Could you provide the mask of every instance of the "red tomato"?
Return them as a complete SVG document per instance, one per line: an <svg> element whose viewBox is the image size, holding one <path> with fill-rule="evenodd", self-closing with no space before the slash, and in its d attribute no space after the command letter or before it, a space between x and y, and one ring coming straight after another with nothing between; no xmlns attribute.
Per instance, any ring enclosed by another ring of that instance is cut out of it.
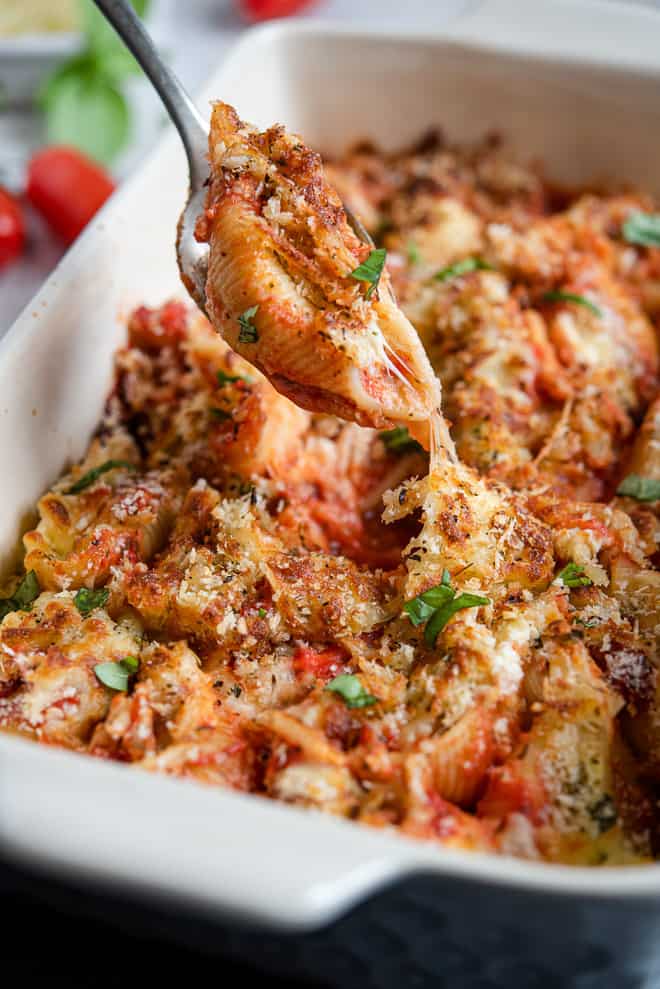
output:
<svg viewBox="0 0 660 989"><path fill-rule="evenodd" d="M27 198L42 215L52 230L66 242L71 244L114 190L114 183L104 170L90 159L73 148L53 146L34 154L28 168Z"/></svg>
<svg viewBox="0 0 660 989"><path fill-rule="evenodd" d="M175 345L185 339L187 328L187 307L183 303L173 300L156 309L140 306L131 315L128 326L129 346L149 350L159 351L166 345Z"/></svg>
<svg viewBox="0 0 660 989"><path fill-rule="evenodd" d="M293 668L298 675L310 673L316 678L324 680L332 678L338 674L346 661L347 657L345 650L338 646L331 646L321 652L305 646L299 646L294 654L293 661Z"/></svg>
<svg viewBox="0 0 660 989"><path fill-rule="evenodd" d="M314 0L238 0L238 4L242 14L251 21L260 21L288 16L298 12L311 5Z"/></svg>
<svg viewBox="0 0 660 989"><path fill-rule="evenodd" d="M0 268L14 260L21 254L25 239L25 231L22 212L18 202L4 189L0 188Z"/></svg>

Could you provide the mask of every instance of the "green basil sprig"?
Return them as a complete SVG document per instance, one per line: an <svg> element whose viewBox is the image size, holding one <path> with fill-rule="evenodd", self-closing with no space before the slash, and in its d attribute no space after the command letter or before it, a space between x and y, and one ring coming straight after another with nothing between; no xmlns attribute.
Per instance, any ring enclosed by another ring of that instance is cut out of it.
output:
<svg viewBox="0 0 660 989"><path fill-rule="evenodd" d="M101 683L110 688L117 691L128 691L130 677L138 671L139 666L139 662L137 658L133 656L128 656L117 662L110 661L97 664L94 668L94 672Z"/></svg>
<svg viewBox="0 0 660 989"><path fill-rule="evenodd" d="M65 492L65 494L77 494L91 485L106 472L120 468L135 470L136 466L132 463L126 460L120 459L111 459L85 473L72 485Z"/></svg>
<svg viewBox="0 0 660 989"><path fill-rule="evenodd" d="M380 432L379 436L387 451L394 454L401 455L411 452L423 452L422 446L415 440L410 435L406 427L400 426L386 431Z"/></svg>
<svg viewBox="0 0 660 989"><path fill-rule="evenodd" d="M80 588L77 592L74 598L74 604L81 615L85 617L96 609L104 607L109 597L109 590L105 588L94 589Z"/></svg>
<svg viewBox="0 0 660 989"><path fill-rule="evenodd" d="M631 473L621 481L617 489L617 495L631 497L641 502L649 502L660 500L660 480L644 477L635 473Z"/></svg>
<svg viewBox="0 0 660 989"><path fill-rule="evenodd" d="M17 610L25 611L29 610L33 602L39 596L41 589L35 571L31 570L22 578L15 591L11 597L0 599L0 621L8 614Z"/></svg>
<svg viewBox="0 0 660 989"><path fill-rule="evenodd" d="M584 568L580 565L574 562L570 562L558 573L558 578L567 588L574 588L591 586L593 582L584 572Z"/></svg>
<svg viewBox="0 0 660 989"><path fill-rule="evenodd" d="M492 265L477 257L470 257L458 261L440 270L433 276L435 280L444 282L463 275L480 270L495 270Z"/></svg>
<svg viewBox="0 0 660 989"><path fill-rule="evenodd" d="M385 248L379 248L371 251L368 257L350 273L351 278L367 283L369 287L366 292L366 299L370 298L377 286L381 277L385 264L387 252Z"/></svg>
<svg viewBox="0 0 660 989"><path fill-rule="evenodd" d="M331 680L326 686L326 690L340 695L348 708L360 708L373 705L378 702L378 698L368 693L363 686L358 677L352 674L340 674Z"/></svg>
<svg viewBox="0 0 660 989"><path fill-rule="evenodd" d="M427 645L432 648L435 644L438 635L457 612L464 609L491 604L490 598L484 596L467 592L458 593L452 585L449 572L445 569L440 583L407 602L403 606L414 626L426 623L424 631L424 638Z"/></svg>
<svg viewBox="0 0 660 989"><path fill-rule="evenodd" d="M622 226L622 232L626 242L651 247L660 247L660 214L651 214L637 211L630 214Z"/></svg>
<svg viewBox="0 0 660 989"><path fill-rule="evenodd" d="M602 310L587 298L579 294L557 290L546 292L542 297L542 301L549 302L567 302L579 305L590 310L595 315L599 317L603 315Z"/></svg>
<svg viewBox="0 0 660 989"><path fill-rule="evenodd" d="M259 306L255 305L245 310L238 318L238 322L240 327L238 339L240 343L256 343L259 339L257 329L253 322L254 317L258 310Z"/></svg>

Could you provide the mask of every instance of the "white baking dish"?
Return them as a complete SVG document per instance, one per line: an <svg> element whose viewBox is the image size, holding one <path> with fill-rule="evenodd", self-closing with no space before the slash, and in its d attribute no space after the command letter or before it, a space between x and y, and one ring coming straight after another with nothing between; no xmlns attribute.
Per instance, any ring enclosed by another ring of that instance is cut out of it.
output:
<svg viewBox="0 0 660 989"><path fill-rule="evenodd" d="M571 2L493 0L434 37L405 36L284 22L249 33L210 82L205 97L219 96L235 104L243 116L260 124L283 121L320 149L335 150L364 135L393 148L414 138L431 125L440 125L459 141L495 128L507 134L524 156L544 159L551 176L572 182L610 175L660 192L660 17L641 8L586 0ZM80 877L90 877L164 895L284 929L312 928L326 922L389 881L419 872L482 891L494 889L524 898L526 914L547 897L558 897L558 913L570 914L569 904L618 903L617 911L639 909L645 919L635 930L660 923L660 867L591 871L456 853L245 796L144 774L4 736L0 738L0 833L5 855ZM110 202L70 251L0 345L0 447L4 453L0 497L0 552L4 565L11 560L26 512L66 463L81 454L98 419L111 378L112 353L124 337L123 320L134 303L156 303L180 291L174 260L174 229L186 188L183 154L170 134L138 173Z"/></svg>

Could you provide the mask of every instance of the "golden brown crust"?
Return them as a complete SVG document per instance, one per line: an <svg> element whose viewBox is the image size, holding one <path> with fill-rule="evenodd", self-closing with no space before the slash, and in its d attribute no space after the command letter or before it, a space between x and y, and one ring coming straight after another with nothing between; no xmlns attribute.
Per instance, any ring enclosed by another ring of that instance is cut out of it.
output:
<svg viewBox="0 0 660 989"><path fill-rule="evenodd" d="M425 455L404 432L385 434L296 408L201 320L176 303L133 314L106 416L85 460L39 502L40 523L24 540L42 588L33 604L18 575L6 586L0 630L0 726L6 730L160 772L238 789L455 847L582 864L645 862L658 854L660 774L658 656L658 503L611 495L626 473L658 479L654 283L660 252L625 244L620 225L642 198L558 195L532 171L507 162L500 148L456 149L435 142L403 155L383 156L364 149L332 167L343 196L360 198L371 223L391 222L385 238L398 291L439 372L463 464ZM343 237L337 203L318 177L318 160L277 129L243 137L258 160L281 162L276 170L288 190L308 189L290 224L275 222L274 203L254 250L267 241L321 304L340 310L361 287L349 284L324 247ZM256 187L233 167L227 169L227 210L254 208ZM123 691L111 691L94 672L98 661L120 663L127 657L137 664ZM414 623L404 605L429 590L449 608ZM342 411L334 386L320 397L297 371L282 387L310 389L303 401ZM67 493L78 479L110 457L134 465L105 472L81 492ZM103 592L88 612L77 588ZM583 293L591 307L546 292ZM336 692L342 674L357 694ZM298 221L316 216L318 237ZM226 110L230 138L238 124Z"/></svg>
<svg viewBox="0 0 660 989"><path fill-rule="evenodd" d="M240 121L231 106L215 104L211 125L210 148L212 175L206 212L199 224L199 236L211 244L206 303L212 320L231 346L261 369L279 391L309 410L334 414L379 428L393 421L425 421L440 404L439 387L415 333L392 299L387 271L383 271L377 288L350 276L370 255L370 247L360 242L348 224L341 202L324 176L320 157L278 125L261 134ZM241 332L240 316L256 307L251 330Z"/></svg>

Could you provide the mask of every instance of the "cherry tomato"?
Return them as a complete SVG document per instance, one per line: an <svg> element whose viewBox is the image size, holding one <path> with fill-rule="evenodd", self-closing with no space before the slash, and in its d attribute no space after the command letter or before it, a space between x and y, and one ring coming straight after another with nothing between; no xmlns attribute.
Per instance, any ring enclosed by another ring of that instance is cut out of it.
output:
<svg viewBox="0 0 660 989"><path fill-rule="evenodd" d="M5 190L0 187L0 268L14 260L21 254L25 239L25 230L22 212L18 202Z"/></svg>
<svg viewBox="0 0 660 989"><path fill-rule="evenodd" d="M312 4L313 0L238 0L238 5L243 16L252 21L260 21L288 16L299 12Z"/></svg>
<svg viewBox="0 0 660 989"><path fill-rule="evenodd" d="M114 183L102 168L77 150L67 147L51 146L35 154L28 167L27 197L44 218L52 230L66 242L71 244L114 190Z"/></svg>

